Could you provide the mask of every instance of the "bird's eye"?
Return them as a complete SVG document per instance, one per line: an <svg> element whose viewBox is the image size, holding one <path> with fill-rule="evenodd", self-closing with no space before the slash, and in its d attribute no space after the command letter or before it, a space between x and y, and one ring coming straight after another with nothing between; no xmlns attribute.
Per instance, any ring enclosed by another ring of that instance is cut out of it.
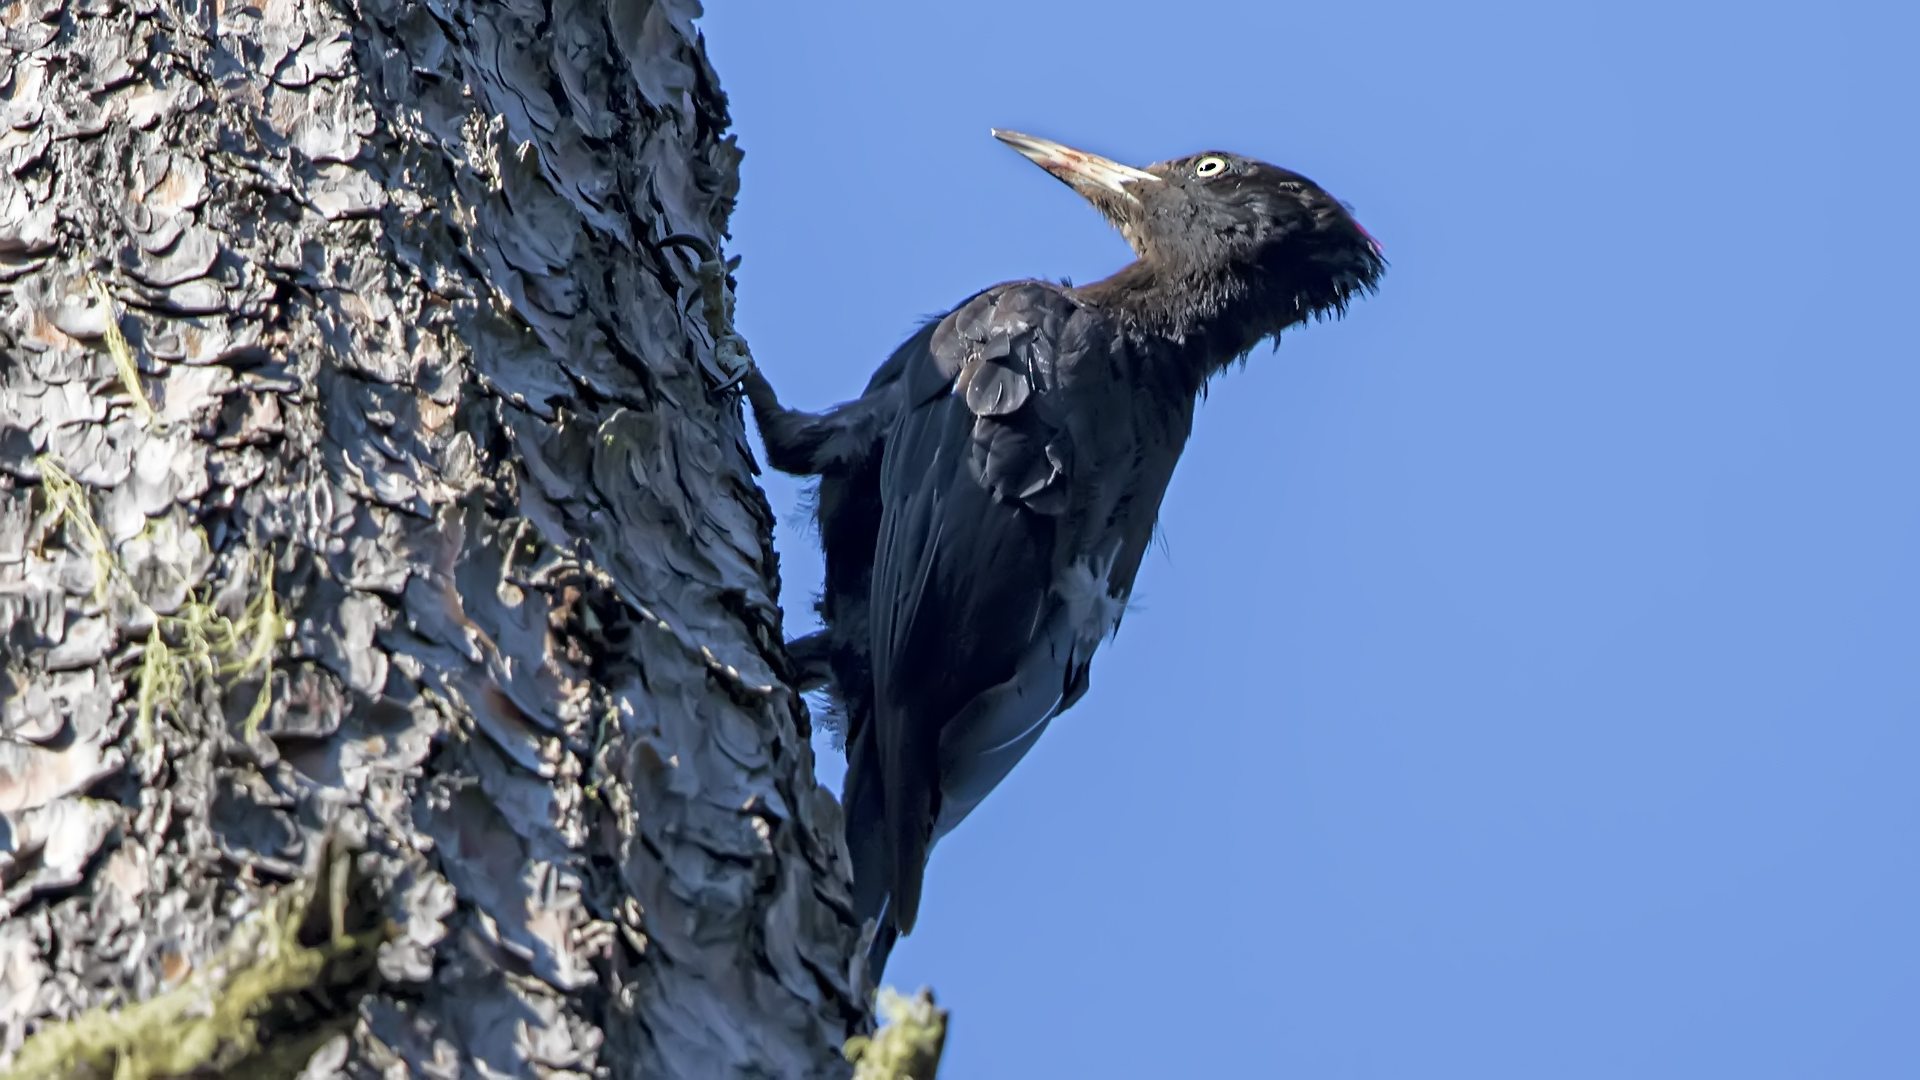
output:
<svg viewBox="0 0 1920 1080"><path fill-rule="evenodd" d="M1227 164L1224 159L1216 156L1208 156L1200 160L1195 167L1195 175L1201 178L1212 177L1226 170Z"/></svg>

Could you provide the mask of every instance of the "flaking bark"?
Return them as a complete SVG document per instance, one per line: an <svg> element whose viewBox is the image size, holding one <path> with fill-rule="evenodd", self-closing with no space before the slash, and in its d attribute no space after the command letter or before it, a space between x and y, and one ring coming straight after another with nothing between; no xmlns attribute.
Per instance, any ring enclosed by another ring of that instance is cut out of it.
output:
<svg viewBox="0 0 1920 1080"><path fill-rule="evenodd" d="M339 1027L305 1066L310 1076L441 1076L800 1076L845 1074L839 1046L861 1015L838 805L814 783L804 710L787 684L770 524L688 254L660 240L687 233L718 247L737 186L738 151L687 0L530 4L165 0L16 0L0 27L0 785L0 1070L33 1032L79 1014L151 1001L226 963L288 889L319 888L324 850L350 852L351 888L334 881L333 935L379 932L378 963L349 985L313 985L267 1012L257 1035L269 1051Z"/></svg>

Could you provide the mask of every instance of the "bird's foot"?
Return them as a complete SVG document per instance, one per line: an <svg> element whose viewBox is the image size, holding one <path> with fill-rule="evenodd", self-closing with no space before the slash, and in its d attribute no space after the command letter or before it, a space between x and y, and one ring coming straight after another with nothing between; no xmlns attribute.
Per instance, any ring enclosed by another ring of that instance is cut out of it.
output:
<svg viewBox="0 0 1920 1080"><path fill-rule="evenodd" d="M678 247L691 253L699 260L695 269L707 330L713 342L713 368L708 374L715 379L716 389L723 392L739 385L754 370L754 362L747 344L733 327L733 295L728 283L729 276L739 263L739 257L726 261L714 248L698 237L686 234L672 234L660 241L661 247Z"/></svg>
<svg viewBox="0 0 1920 1080"><path fill-rule="evenodd" d="M827 630L821 630L787 642L786 646L797 673L795 688L803 692L824 688L832 682L834 677L830 661L832 643Z"/></svg>

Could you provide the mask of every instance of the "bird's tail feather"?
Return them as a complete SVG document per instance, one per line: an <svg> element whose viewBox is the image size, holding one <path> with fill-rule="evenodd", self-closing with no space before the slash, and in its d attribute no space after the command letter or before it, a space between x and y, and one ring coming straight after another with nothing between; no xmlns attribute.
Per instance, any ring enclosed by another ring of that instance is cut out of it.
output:
<svg viewBox="0 0 1920 1080"><path fill-rule="evenodd" d="M874 937L868 948L866 963L869 983L877 987L880 983L892 950L900 935L892 917L891 904L885 905L877 918Z"/></svg>

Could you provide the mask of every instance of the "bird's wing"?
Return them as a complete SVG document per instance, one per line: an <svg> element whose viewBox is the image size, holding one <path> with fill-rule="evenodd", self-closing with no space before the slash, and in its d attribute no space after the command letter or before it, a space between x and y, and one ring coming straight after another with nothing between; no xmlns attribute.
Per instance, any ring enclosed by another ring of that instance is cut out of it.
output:
<svg viewBox="0 0 1920 1080"><path fill-rule="evenodd" d="M896 925L911 930L942 782L942 734L956 716L1012 683L1046 618L1056 566L1056 537L1074 485L1074 450L1060 377L1076 357L1097 350L1097 324L1064 289L1031 281L988 290L944 318L905 372L905 408L886 437L880 488L884 507L875 552L871 597L876 755L883 793L889 890ZM994 750L1041 723L1064 687L1054 686L1047 702L1000 709L1009 719L988 718L988 725L1026 725L1003 737L982 737L981 750Z"/></svg>

